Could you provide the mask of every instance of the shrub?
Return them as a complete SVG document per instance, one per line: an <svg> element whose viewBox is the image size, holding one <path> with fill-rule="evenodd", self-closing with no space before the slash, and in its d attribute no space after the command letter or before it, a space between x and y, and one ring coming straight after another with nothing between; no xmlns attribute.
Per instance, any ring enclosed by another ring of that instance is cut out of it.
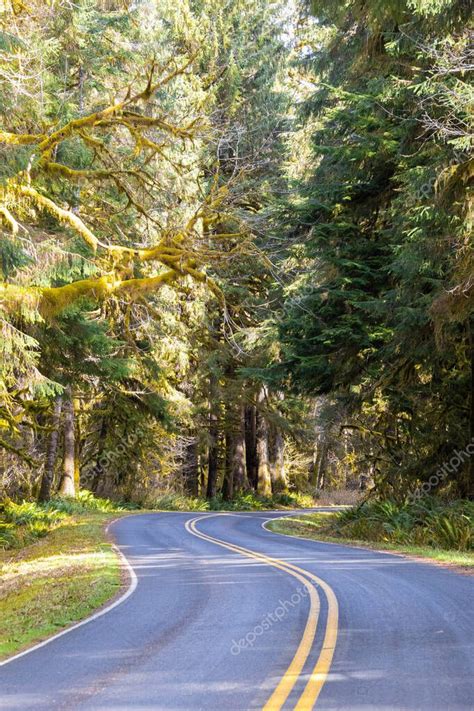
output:
<svg viewBox="0 0 474 711"><path fill-rule="evenodd" d="M27 544L37 538L44 536L64 518L65 514L56 510L48 510L44 507L33 502L16 503L7 499L3 504L0 515L0 548L7 549Z"/></svg>
<svg viewBox="0 0 474 711"><path fill-rule="evenodd" d="M187 497L179 494L169 493L151 502L150 507L160 510L189 511L204 511L209 510L209 503L205 500L197 498Z"/></svg>
<svg viewBox="0 0 474 711"><path fill-rule="evenodd" d="M189 497L179 494L169 493L151 502L149 507L161 510L196 511L237 511L270 510L284 506L298 508L308 508L314 506L314 499L309 495L283 492L271 497L261 496L252 491L237 494L232 500L225 500L221 493L209 500Z"/></svg>
<svg viewBox="0 0 474 711"><path fill-rule="evenodd" d="M44 504L24 501L20 503L16 503L8 499L3 502L0 511L0 549L7 549L28 544L37 538L44 536L53 528L69 515L79 515L89 511L98 511L106 513L121 511L135 507L129 504L117 503L97 497L87 490L81 490L76 498L55 498Z"/></svg>
<svg viewBox="0 0 474 711"><path fill-rule="evenodd" d="M427 497L414 503L400 503L393 501L368 501L358 506L338 513L330 527L332 533L348 538L395 543L426 545L447 549L467 551L474 547L473 525L474 515L474 503L466 501L456 501L448 503L434 497Z"/></svg>
<svg viewBox="0 0 474 711"><path fill-rule="evenodd" d="M97 497L90 491L85 489L78 492L77 497L64 497L51 499L47 504L43 505L46 510L59 511L71 515L76 514L80 514L86 511L97 511L105 513L116 512L127 510L133 510L139 507L134 504L122 502L114 502L108 499Z"/></svg>
<svg viewBox="0 0 474 711"><path fill-rule="evenodd" d="M4 522L0 522L0 549L7 549L12 548L16 546L18 542L18 538L16 534L16 530L14 524Z"/></svg>
<svg viewBox="0 0 474 711"><path fill-rule="evenodd" d="M2 518L6 521L18 525L29 525L41 523L48 526L52 526L64 517L61 511L54 509L50 509L36 503L23 501L20 505L12 501L8 500L3 505Z"/></svg>

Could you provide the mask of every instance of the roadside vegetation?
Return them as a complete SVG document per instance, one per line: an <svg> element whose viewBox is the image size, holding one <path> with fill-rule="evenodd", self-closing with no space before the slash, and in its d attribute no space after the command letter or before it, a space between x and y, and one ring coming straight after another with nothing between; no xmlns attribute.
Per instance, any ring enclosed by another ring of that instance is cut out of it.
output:
<svg viewBox="0 0 474 711"><path fill-rule="evenodd" d="M176 494L169 494L155 500L153 508L159 510L202 511L238 511L269 510L283 508L311 508L318 504L310 494L296 493L292 494L283 492L270 497L260 496L252 492L235 496L232 500L226 500L221 496L216 496L209 500L198 498L194 498Z"/></svg>
<svg viewBox="0 0 474 711"><path fill-rule="evenodd" d="M18 503L7 499L0 506L0 550L20 548L46 535L57 527L66 523L73 516L80 516L94 512L105 514L120 512L136 508L133 504L113 502L107 499L96 497L90 492L82 489L75 498L55 498L45 503L40 503L29 501Z"/></svg>
<svg viewBox="0 0 474 711"><path fill-rule="evenodd" d="M95 498L88 492L81 492L77 499L53 500L44 506L29 502L21 504L4 503L0 516L0 586L0 659L8 656L35 642L40 640L85 617L120 591L121 583L121 570L119 560L104 532L107 523L125 512L124 507L103 499Z"/></svg>
<svg viewBox="0 0 474 711"><path fill-rule="evenodd" d="M220 494L210 499L191 497L182 494L170 493L147 501L146 507L157 510L204 511L241 511L310 508L318 506L329 506L352 505L359 501L362 495L357 490L337 489L320 492L308 493L295 491L291 492L285 491L268 496L262 496L252 491L238 493L231 499L226 499Z"/></svg>
<svg viewBox="0 0 474 711"><path fill-rule="evenodd" d="M349 543L402 552L466 566L474 566L474 503L461 500L447 502L435 497L426 497L416 502L402 503L391 501L366 501L358 506L333 513L304 514L300 516L272 521L266 526L275 532L332 542Z"/></svg>

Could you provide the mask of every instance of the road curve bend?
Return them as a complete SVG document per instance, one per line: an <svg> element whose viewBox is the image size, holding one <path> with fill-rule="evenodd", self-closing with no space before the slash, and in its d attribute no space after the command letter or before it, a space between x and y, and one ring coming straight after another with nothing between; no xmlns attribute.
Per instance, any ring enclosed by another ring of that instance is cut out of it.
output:
<svg viewBox="0 0 474 711"><path fill-rule="evenodd" d="M262 524L282 512L210 514L168 513L135 515L116 521L111 528L117 543L137 579L128 595L105 612L0 666L0 709L7 711L78 709L88 711L224 710L228 711L296 709L398 711L455 711L474 709L474 664L473 579L442 568L390 554L282 536L264 529Z"/></svg>

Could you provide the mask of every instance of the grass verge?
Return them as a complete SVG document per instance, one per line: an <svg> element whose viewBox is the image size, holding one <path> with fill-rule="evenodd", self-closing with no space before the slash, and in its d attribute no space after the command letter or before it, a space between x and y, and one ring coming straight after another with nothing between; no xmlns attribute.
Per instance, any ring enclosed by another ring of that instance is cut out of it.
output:
<svg viewBox="0 0 474 711"><path fill-rule="evenodd" d="M369 541L358 538L353 538L334 533L334 526L340 514L334 513L317 513L313 514L302 514L296 517L272 520L265 525L272 532L332 543L362 547L375 550L397 553L417 558L422 558L438 564L453 566L461 571L474 573L474 553L470 552L443 549L424 545L392 543L385 541Z"/></svg>
<svg viewBox="0 0 474 711"><path fill-rule="evenodd" d="M107 538L105 531L106 524L117 516L116 512L85 511L65 517L43 538L19 550L5 550L0 552L0 658L1 660L59 631L63 628L82 619L116 595L121 589L121 567L118 557Z"/></svg>

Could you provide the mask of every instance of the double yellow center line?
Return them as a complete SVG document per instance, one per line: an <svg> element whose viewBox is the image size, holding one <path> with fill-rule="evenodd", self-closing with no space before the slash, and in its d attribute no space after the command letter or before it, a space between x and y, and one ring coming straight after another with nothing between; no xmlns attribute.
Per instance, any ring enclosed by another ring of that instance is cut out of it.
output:
<svg viewBox="0 0 474 711"><path fill-rule="evenodd" d="M308 589L310 607L306 625L300 643L290 664L271 696L263 707L263 711L278 711L282 708L301 674L312 648L316 632L320 610L320 602L318 593L314 583L322 589L327 601L327 613L324 637L320 654L303 691L295 707L295 711L308 711L314 708L321 690L327 678L332 661L337 638L338 622L338 606L337 599L331 587L319 577L295 565L231 543L206 534L199 530L195 524L203 517L197 517L185 523L186 530L193 535L235 552L284 571L299 580Z"/></svg>

